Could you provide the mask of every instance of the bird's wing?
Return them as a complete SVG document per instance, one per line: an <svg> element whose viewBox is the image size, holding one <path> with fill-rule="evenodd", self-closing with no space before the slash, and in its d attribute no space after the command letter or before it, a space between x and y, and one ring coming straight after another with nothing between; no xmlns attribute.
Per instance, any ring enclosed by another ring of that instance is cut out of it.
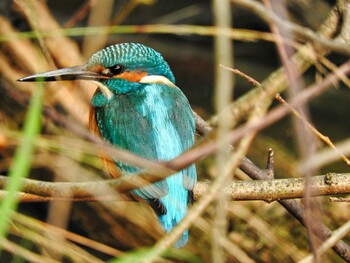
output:
<svg viewBox="0 0 350 263"><path fill-rule="evenodd" d="M181 139L182 147L183 152L187 150L192 147L194 143L195 127L195 120L189 103L187 99L180 89L176 88L172 88L175 94L174 98L173 107L170 113L173 124L178 134ZM186 189L192 190L197 181L197 177L195 165L194 164L186 168L183 172L183 184Z"/></svg>
<svg viewBox="0 0 350 263"><path fill-rule="evenodd" d="M147 120L139 110L140 100L142 99L136 97L131 99L125 95L119 97L108 103L108 107L95 107L95 115L96 125L101 136L106 140L116 146L130 151L142 157L152 160L158 159L155 145L154 144L154 134L152 128ZM135 194L145 199L155 199L164 196L168 190L166 181L164 180L132 191ZM121 170L122 174L127 176L139 172L140 169L121 162L116 159L112 161ZM103 96L102 94L96 93L95 96Z"/></svg>
<svg viewBox="0 0 350 263"><path fill-rule="evenodd" d="M115 162L107 155L102 152L101 151L100 155L111 177L116 178L122 177L121 176L121 172L115 164ZM90 107L89 118L89 127L91 132L96 135L102 137L98 128L96 118L96 112L94 107Z"/></svg>

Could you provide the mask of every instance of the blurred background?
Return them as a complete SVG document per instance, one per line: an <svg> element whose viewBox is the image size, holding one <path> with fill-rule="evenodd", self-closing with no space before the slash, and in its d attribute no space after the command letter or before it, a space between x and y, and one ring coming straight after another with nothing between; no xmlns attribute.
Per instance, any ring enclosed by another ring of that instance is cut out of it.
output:
<svg viewBox="0 0 350 263"><path fill-rule="evenodd" d="M216 23L212 1L181 0L175 1L139 0L114 0L87 1L51 0L47 1L25 0L1 0L0 8L0 175L8 175L16 148L21 142L23 125L31 97L37 88L36 84L15 82L18 78L43 71L82 64L96 51L108 45L125 42L138 42L154 48L162 54L174 73L177 85L187 96L193 109L207 121L216 113L215 102L216 75L215 42L211 27ZM30 218L18 216L10 227L8 239L23 249L42 256L43 263L48 258L56 261L75 262L95 262L108 260L125 251L151 245L164 234L153 222L155 218L148 208L134 202L106 203L74 203L62 202L20 204L18 212ZM83 139L70 129L62 126L47 113L48 109L53 110L58 119L79 124L82 129L86 127L89 101L95 89L93 85L79 81L72 83L46 83L43 98L44 111L41 131L37 138L28 177L45 181L73 181L96 180L109 177L92 145L86 146ZM231 202L228 209L228 233L226 247L226 262L297 262L309 253L307 231L276 203L267 204L261 201L245 202ZM259 32L270 32L269 26L253 12L230 2L230 16L233 28L258 32L255 39L245 39L243 30L232 42L233 55L229 59L234 67L261 82L282 65L274 42L259 39ZM285 118L257 135L247 155L257 166L265 168L268 148L276 150L275 178L299 177L300 157L291 118ZM311 122L336 143L345 140L350 131L348 104L350 93L347 87L341 85L321 95L308 104ZM317 31L335 5L335 1L314 1L295 0L284 3L290 21ZM213 207L209 207L190 229L190 243L185 249L189 256L183 261L194 262L211 262L210 242ZM321 219L332 229L338 227L348 218L347 205L342 203L330 204L326 198L319 198ZM29 224L34 217L88 238L90 241L77 241L53 228L46 232L38 227L39 223L35 221ZM197 163L199 180L211 179L216 172L211 157ZM16 246L8 246L0 256L0 262L21 262L32 261L23 254L16 256ZM245 79L235 76L233 99L239 98L253 88ZM319 173L331 172L348 172L348 167L341 162L333 162L321 167ZM305 87L324 75L316 67L312 67L302 77ZM324 262L342 262L338 256L328 251ZM328 58L337 64L347 59L340 55L332 55ZM197 27L188 27L186 32L180 32L180 25L204 26L204 32ZM42 35L49 31L55 32L53 36ZM106 246L102 248L91 241L96 241ZM89 153L84 152L87 147L91 149ZM168 24L175 27L161 27ZM31 32L26 35L19 32Z"/></svg>

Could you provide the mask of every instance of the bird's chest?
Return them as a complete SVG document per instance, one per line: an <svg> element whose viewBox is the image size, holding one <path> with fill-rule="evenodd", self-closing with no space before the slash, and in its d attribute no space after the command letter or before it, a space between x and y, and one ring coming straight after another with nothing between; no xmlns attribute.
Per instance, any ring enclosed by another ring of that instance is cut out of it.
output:
<svg viewBox="0 0 350 263"><path fill-rule="evenodd" d="M97 108L97 114L101 128L105 127L109 129L123 129L132 128L137 124L141 130L145 125L150 127L153 129L158 130L166 126L166 122L171 122L169 115L172 108L172 105L163 93L158 92L148 93L143 92L143 93L120 95L116 96L102 107Z"/></svg>
<svg viewBox="0 0 350 263"><path fill-rule="evenodd" d="M102 136L117 146L130 150L144 157L162 159L170 159L179 154L181 150L180 140L171 118L171 114L173 107L173 101L169 94L155 90L149 90L146 92L142 92L135 94L127 94L115 96L109 102L102 106L96 108L96 118L98 127Z"/></svg>

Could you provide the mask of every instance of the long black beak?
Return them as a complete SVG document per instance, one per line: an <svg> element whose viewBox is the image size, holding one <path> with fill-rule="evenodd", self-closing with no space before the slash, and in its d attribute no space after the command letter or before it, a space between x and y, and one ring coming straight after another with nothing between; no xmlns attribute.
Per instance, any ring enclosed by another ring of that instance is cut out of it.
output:
<svg viewBox="0 0 350 263"><path fill-rule="evenodd" d="M23 78L18 79L17 81L25 82L42 81L50 81L71 80L76 80L80 79L85 80L97 80L104 77L97 73L92 71L87 70L86 64L81 66L78 66L60 69L46 72L28 76Z"/></svg>

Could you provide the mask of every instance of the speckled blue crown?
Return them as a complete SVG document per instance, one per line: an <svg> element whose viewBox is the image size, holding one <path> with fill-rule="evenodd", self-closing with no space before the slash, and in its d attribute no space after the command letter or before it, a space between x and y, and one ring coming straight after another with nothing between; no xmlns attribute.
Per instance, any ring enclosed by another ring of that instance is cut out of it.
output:
<svg viewBox="0 0 350 263"><path fill-rule="evenodd" d="M160 53L149 47L136 43L123 43L121 44L113 45L101 50L97 52L92 56L88 62L88 64L93 65L99 64L105 67L110 67L119 64L125 66L129 70L137 70L146 71L150 75L160 75L168 78L171 82L175 84L175 79L168 65L165 61Z"/></svg>

